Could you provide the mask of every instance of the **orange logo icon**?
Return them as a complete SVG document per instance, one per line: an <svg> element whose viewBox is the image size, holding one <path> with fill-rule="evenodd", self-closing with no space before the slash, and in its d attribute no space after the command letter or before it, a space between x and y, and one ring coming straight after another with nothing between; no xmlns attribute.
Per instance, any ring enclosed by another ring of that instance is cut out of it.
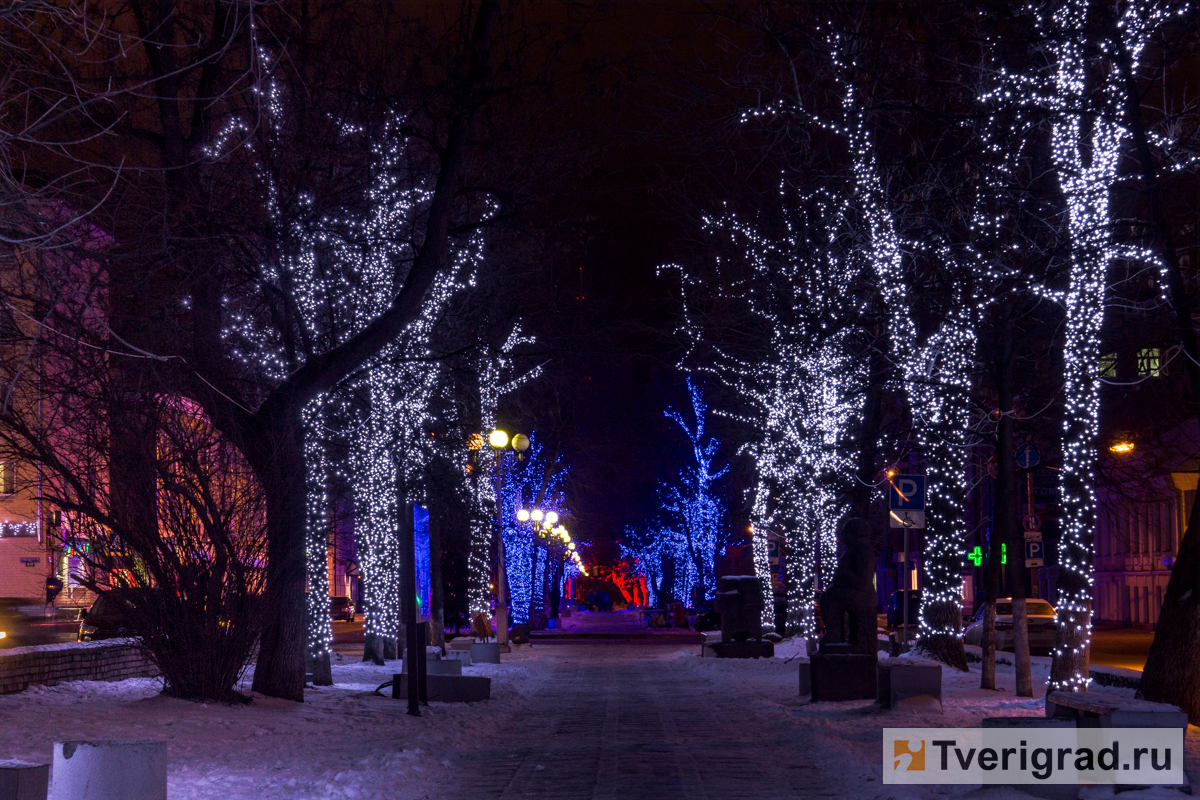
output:
<svg viewBox="0 0 1200 800"><path fill-rule="evenodd" d="M925 744L924 740L894 740L894 754L893 767L894 771L925 771ZM911 745L918 745L915 749Z"/></svg>

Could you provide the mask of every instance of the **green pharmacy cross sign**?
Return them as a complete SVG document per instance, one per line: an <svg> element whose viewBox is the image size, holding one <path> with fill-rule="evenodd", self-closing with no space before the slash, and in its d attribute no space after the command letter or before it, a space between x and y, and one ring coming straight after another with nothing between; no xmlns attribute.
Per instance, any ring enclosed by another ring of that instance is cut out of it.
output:
<svg viewBox="0 0 1200 800"><path fill-rule="evenodd" d="M985 559L981 546L977 545L968 553L968 559L971 560L976 567L980 567ZM1002 555L1001 564L1007 564L1006 549L1006 545L1002 543Z"/></svg>

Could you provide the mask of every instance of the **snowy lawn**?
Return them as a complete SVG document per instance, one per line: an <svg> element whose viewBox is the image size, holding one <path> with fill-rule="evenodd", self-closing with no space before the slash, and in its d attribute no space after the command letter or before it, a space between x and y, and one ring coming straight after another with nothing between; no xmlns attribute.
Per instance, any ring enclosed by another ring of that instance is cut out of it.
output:
<svg viewBox="0 0 1200 800"><path fill-rule="evenodd" d="M1044 698L1050 663L1049 657L1033 657L1034 699L1014 697L1014 668L1009 664L997 664L997 691L980 690L980 664L971 664L968 674L943 666L943 713L934 707L882 710L874 702L814 703L798 697L798 670L792 658L800 652L800 644L791 640L777 644L775 659L743 661L696 657L694 653L678 653L681 671L728 676L729 680L777 709L781 725L785 719L796 726L797 745L812 749L816 760L842 779L846 797L919 798L937 796L1000 798L1027 798L1031 795L1005 789L962 786L882 786L882 729L886 727L979 727L984 716L1044 716ZM1186 738L1186 772L1200 791L1200 728L1189 726ZM1160 789L1120 793L1122 800L1151 797L1182 798L1175 789ZM1113 797L1114 793L1110 787L1089 787L1081 790L1081 798ZM1132 696L1135 690L1094 687L1094 690ZM1011 654L1001 652L1000 659L1012 661Z"/></svg>
<svg viewBox="0 0 1200 800"><path fill-rule="evenodd" d="M300 704L258 697L245 706L206 705L162 696L157 679L132 679L113 683L77 681L0 696L0 758L50 763L55 741L78 739L166 739L169 749L169 793L172 800L203 798L234 800L268 798L419 798L435 796L433 786L449 766L448 754L471 748L502 727L542 680L536 653L528 650L505 656L505 663L464 667L464 673L492 677L492 701L479 704L435 704L423 710L420 719L406 716L406 703L371 693L401 668L399 660L382 667L335 658L333 672L336 686L306 690L306 703Z"/></svg>

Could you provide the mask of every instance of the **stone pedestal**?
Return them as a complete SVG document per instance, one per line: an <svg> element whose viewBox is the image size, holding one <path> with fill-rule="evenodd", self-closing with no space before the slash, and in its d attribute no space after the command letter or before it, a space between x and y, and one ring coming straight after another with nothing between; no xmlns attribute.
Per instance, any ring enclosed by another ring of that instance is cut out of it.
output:
<svg viewBox="0 0 1200 800"><path fill-rule="evenodd" d="M720 627L724 643L750 640L762 640L762 623L763 595L761 580L758 576L724 576L718 579L714 601L714 609L720 616Z"/></svg>
<svg viewBox="0 0 1200 800"><path fill-rule="evenodd" d="M876 656L872 654L846 653L827 653L823 649L811 657L812 702L849 701L853 700L876 699L877 693Z"/></svg>
<svg viewBox="0 0 1200 800"><path fill-rule="evenodd" d="M500 658L500 646L498 642L472 642L470 649L471 658L473 663L501 663Z"/></svg>
<svg viewBox="0 0 1200 800"><path fill-rule="evenodd" d="M799 684L799 696L810 696L812 693L812 668L811 661L807 658L798 660Z"/></svg>
<svg viewBox="0 0 1200 800"><path fill-rule="evenodd" d="M97 740L60 742L55 743L49 795L50 800L167 800L167 746L165 741L139 741Z"/></svg>
<svg viewBox="0 0 1200 800"><path fill-rule="evenodd" d="M0 762L0 800L47 800L50 766L46 764L36 764L17 762Z"/></svg>

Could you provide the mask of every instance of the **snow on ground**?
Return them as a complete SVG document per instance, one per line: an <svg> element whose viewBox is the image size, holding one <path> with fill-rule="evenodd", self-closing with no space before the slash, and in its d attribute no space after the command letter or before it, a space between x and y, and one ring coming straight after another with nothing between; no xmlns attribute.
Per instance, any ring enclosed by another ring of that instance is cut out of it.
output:
<svg viewBox="0 0 1200 800"><path fill-rule="evenodd" d="M438 772L448 769L447 753L469 748L498 731L539 685L545 670L539 670L537 653L527 650L505 656L505 663L464 667L464 674L492 676L492 701L479 704L435 704L422 710L421 718L408 717L406 703L391 700L389 687L380 698L371 691L401 669L398 660L381 667L334 658L334 687L308 688L304 704L260 697L244 707L194 703L160 695L161 683L154 679L133 679L116 682L69 682L50 687L35 686L16 694L0 696L0 758L50 763L55 741L78 739L160 739L169 742L169 793L172 800L265 798L429 798Z"/></svg>
<svg viewBox="0 0 1200 800"><path fill-rule="evenodd" d="M815 704L798 697L798 672L794 659L803 653L803 640L786 640L776 645L776 658L748 661L696 657L694 652L679 652L678 661L681 671L723 676L775 707L781 720L797 725L797 743L812 750L817 763L836 766L834 772L841 775L845 797L922 798L940 796L998 798L1029 798L1028 794L1000 788L981 789L964 786L882 786L882 730L886 727L979 727L984 716L1044 716L1044 695L1050 667L1049 657L1032 657L1034 698L1018 698L1014 696L1015 678L1011 654L1001 653L997 669L997 691L980 689L980 664L971 664L967 674L943 665L943 706L940 712L935 705L883 711L872 701ZM1185 769L1191 780L1200 786L1200 728L1189 726L1185 742ZM1159 788L1145 791L1120 793L1123 800L1154 797L1179 798L1183 796L1174 789ZM1081 792L1081 798L1113 797L1112 787L1086 787ZM1094 686L1093 690L1133 697L1134 690Z"/></svg>
<svg viewBox="0 0 1200 800"><path fill-rule="evenodd" d="M905 800L930 797L1028 798L1022 793L1000 788L883 786L880 731L885 727L975 727L988 715L1041 715L1049 659L1034 659L1035 698L1015 699L1012 665L998 665L999 692L979 690L979 665L967 673L943 669L944 714L929 708L882 711L872 702L813 704L797 695L797 643L782 642L771 660L725 660L699 657L699 645L606 648L593 643L580 650L563 645L540 645L505 655L503 664L466 666L463 673L492 677L492 701L479 704L433 704L418 719L405 715L407 704L371 693L399 669L399 661L380 667L343 658L334 662L335 686L308 690L303 705L259 697L246 706L206 705L164 697L156 680L134 679L117 682L71 682L0 697L0 760L49 762L54 742L75 739L160 739L169 742L169 792L172 800L267 800L271 798L408 798L456 797L454 765L471 764L471 753L488 750L512 731L514 722L565 663L583 658L612 661L652 659L681 686L695 686L697 704L716 692L750 708L780 736L793 743L823 773L822 786L836 788L836 796ZM1193 727L1188 729L1186 770L1200 779L1200 731ZM1123 793L1122 800L1147 796L1179 798L1175 791L1159 789L1147 793ZM1112 797L1111 788L1084 789L1083 798ZM736 725L726 734L737 739Z"/></svg>

